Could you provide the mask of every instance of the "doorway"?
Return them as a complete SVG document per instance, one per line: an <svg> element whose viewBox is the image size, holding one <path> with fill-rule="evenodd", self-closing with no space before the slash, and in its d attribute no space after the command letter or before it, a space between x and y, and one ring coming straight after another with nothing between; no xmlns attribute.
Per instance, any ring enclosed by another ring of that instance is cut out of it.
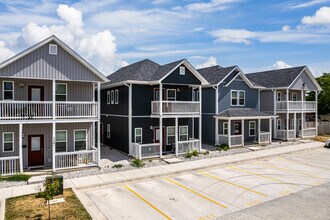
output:
<svg viewBox="0 0 330 220"><path fill-rule="evenodd" d="M44 101L44 87L42 86L29 85L28 88L28 101Z"/></svg>
<svg viewBox="0 0 330 220"><path fill-rule="evenodd" d="M42 134L38 135L28 135L28 165L29 167L36 166L44 166L44 135Z"/></svg>

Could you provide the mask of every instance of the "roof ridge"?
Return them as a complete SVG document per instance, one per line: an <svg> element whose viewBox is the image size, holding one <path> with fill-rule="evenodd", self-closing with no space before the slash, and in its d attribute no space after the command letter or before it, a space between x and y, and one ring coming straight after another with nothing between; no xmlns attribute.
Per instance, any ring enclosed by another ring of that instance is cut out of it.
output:
<svg viewBox="0 0 330 220"><path fill-rule="evenodd" d="M307 66L305 65L301 66L297 66L284 68L278 69L267 70L255 72L246 73L246 75L253 74L261 73L270 72L274 72L279 71L292 69L299 68L304 68Z"/></svg>

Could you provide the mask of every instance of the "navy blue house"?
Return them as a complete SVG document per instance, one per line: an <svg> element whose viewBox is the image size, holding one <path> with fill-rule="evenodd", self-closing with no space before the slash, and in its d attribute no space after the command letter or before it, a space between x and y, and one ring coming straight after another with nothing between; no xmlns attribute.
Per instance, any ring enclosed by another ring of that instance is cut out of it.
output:
<svg viewBox="0 0 330 220"><path fill-rule="evenodd" d="M202 93L202 137L203 142L217 145L226 143L230 146L243 146L250 143L270 143L272 139L272 121L275 115L271 113L260 111L260 101L259 96L262 86L253 85L240 69L239 67L235 66L225 68L218 66L214 66L197 70L210 84L203 86Z"/></svg>
<svg viewBox="0 0 330 220"><path fill-rule="evenodd" d="M199 97L202 93L202 86L208 83L201 74L185 59L166 64L167 65L160 65L150 60L146 59L121 68L107 77L111 81L103 85L101 93L101 118L103 129L102 140L104 144L125 152L134 157L140 158L157 157L161 157L166 154L178 154L187 152L189 150L201 150L201 101Z"/></svg>

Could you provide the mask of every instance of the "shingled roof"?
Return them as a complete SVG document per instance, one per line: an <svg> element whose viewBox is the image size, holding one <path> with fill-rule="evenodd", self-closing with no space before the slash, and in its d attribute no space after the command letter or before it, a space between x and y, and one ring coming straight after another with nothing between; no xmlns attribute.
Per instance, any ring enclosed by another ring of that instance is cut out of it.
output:
<svg viewBox="0 0 330 220"><path fill-rule="evenodd" d="M271 117L275 115L268 113L260 111L255 110L257 109L247 108L230 108L216 115L214 116L216 117L223 118L227 118L244 117Z"/></svg>
<svg viewBox="0 0 330 220"><path fill-rule="evenodd" d="M254 86L261 86L269 88L284 87L289 87L292 83L298 76L306 66L298 66L300 67L295 67L283 69L274 70L259 72L246 74L246 77L252 82Z"/></svg>
<svg viewBox="0 0 330 220"><path fill-rule="evenodd" d="M237 66L233 66L227 67L224 68L218 65L209 67L205 68L199 69L197 71L211 84L217 84L223 80L230 72L234 70Z"/></svg>

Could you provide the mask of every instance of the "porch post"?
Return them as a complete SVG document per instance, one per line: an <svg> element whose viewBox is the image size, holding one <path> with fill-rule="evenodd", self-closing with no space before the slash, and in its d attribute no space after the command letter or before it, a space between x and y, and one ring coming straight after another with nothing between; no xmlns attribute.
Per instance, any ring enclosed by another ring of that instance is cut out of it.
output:
<svg viewBox="0 0 330 220"><path fill-rule="evenodd" d="M20 168L19 166L20 172L21 174L23 171L23 160L22 145L22 123L20 123L19 126L19 162Z"/></svg>
<svg viewBox="0 0 330 220"><path fill-rule="evenodd" d="M231 121L232 120L228 119L228 146L231 147Z"/></svg>
<svg viewBox="0 0 330 220"><path fill-rule="evenodd" d="M301 101L302 105L301 112L301 138L304 138L304 133L303 135L304 131L304 90L301 90Z"/></svg>
<svg viewBox="0 0 330 220"><path fill-rule="evenodd" d="M52 119L55 120L56 106L55 107L56 93L56 80L54 80L56 79L52 80Z"/></svg>
<svg viewBox="0 0 330 220"><path fill-rule="evenodd" d="M273 96L274 102L273 101L274 106L273 107L274 115L276 115L277 101L277 93L276 89L272 91L274 92ZM273 135L274 138L277 138L277 120L278 119L274 118L273 129L274 134Z"/></svg>
<svg viewBox="0 0 330 220"><path fill-rule="evenodd" d="M179 135L178 126L178 117L175 117L175 154L178 158L178 133Z"/></svg>
<svg viewBox="0 0 330 220"><path fill-rule="evenodd" d="M218 145L219 143L219 121L216 117L215 120L215 131L216 129L215 134L215 145Z"/></svg>
<svg viewBox="0 0 330 220"><path fill-rule="evenodd" d="M315 114L315 134L317 137L318 133L318 91L315 91L315 111L316 109Z"/></svg>
<svg viewBox="0 0 330 220"><path fill-rule="evenodd" d="M97 162L98 166L100 166L101 154L101 139L100 141L101 135L101 128L100 124L101 119L100 117L101 99L101 84L99 81L97 84L97 94L98 110L97 115L98 113L97 130L97 147L98 151L97 156Z"/></svg>
<svg viewBox="0 0 330 220"><path fill-rule="evenodd" d="M163 131L162 114L162 109L163 111L162 107L164 106L162 106L163 92L162 94L163 88L161 82L159 85L159 130L160 134L159 138L160 150L160 157L162 157L163 147Z"/></svg>
<svg viewBox="0 0 330 220"><path fill-rule="evenodd" d="M294 118L293 129L295 133L294 139L296 139L297 130L296 127L296 113L294 113Z"/></svg>
<svg viewBox="0 0 330 220"><path fill-rule="evenodd" d="M272 143L272 118L270 118L269 121L269 134L270 132L269 137L269 142Z"/></svg>
<svg viewBox="0 0 330 220"><path fill-rule="evenodd" d="M287 105L286 112L286 134L287 138L285 139L289 140L289 91L290 90L286 89L286 107Z"/></svg>
<svg viewBox="0 0 330 220"><path fill-rule="evenodd" d="M52 124L52 169L54 173L56 171L55 162L56 145L55 143L56 137L56 124L54 121Z"/></svg>
<svg viewBox="0 0 330 220"><path fill-rule="evenodd" d="M260 146L260 134L261 128L260 130L261 124L261 120L259 117L258 122L258 143Z"/></svg>
<svg viewBox="0 0 330 220"><path fill-rule="evenodd" d="M244 124L244 120L243 118L241 124L242 122L242 129L241 127L242 131L242 145L244 148L244 128L245 128Z"/></svg>
<svg viewBox="0 0 330 220"><path fill-rule="evenodd" d="M202 88L203 87L199 86L199 102L200 106L199 121L199 141L200 139L199 144L199 150L201 153L202 145Z"/></svg>

